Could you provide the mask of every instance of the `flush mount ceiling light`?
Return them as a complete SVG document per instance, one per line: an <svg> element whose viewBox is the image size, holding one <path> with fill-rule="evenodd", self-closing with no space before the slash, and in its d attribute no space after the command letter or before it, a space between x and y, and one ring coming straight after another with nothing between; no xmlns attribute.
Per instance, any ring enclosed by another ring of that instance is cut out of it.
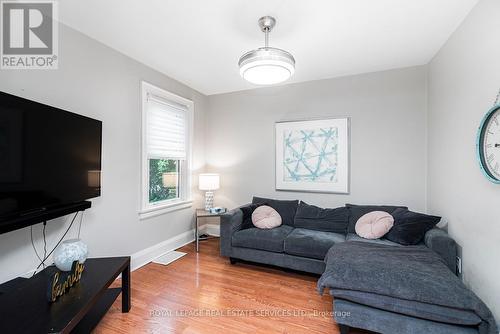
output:
<svg viewBox="0 0 500 334"><path fill-rule="evenodd" d="M258 22L260 28L265 34L265 46L248 52L241 56L239 60L240 75L246 80L252 83L262 85L269 85L279 83L288 79L294 74L295 68L295 59L289 52L268 46L270 32L276 24L276 20L270 16L263 16Z"/></svg>

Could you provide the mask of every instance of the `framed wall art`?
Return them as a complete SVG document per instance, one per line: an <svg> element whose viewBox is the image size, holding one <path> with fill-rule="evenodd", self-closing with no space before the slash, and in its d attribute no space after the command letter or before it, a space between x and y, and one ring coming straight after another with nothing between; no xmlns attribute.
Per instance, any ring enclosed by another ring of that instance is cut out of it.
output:
<svg viewBox="0 0 500 334"><path fill-rule="evenodd" d="M275 126L275 142L276 146L275 173L276 190L349 194L350 168L350 118L330 118L326 119L277 122Z"/></svg>

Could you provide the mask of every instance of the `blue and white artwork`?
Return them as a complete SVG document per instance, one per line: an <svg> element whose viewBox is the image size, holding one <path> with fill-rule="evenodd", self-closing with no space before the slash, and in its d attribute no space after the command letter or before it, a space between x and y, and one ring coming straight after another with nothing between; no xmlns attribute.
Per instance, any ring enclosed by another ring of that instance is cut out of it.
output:
<svg viewBox="0 0 500 334"><path fill-rule="evenodd" d="M338 127L327 127L321 128L298 130L285 130L283 133L283 151L284 155L283 160L283 175L284 181L330 182L337 182L338 142Z"/></svg>
<svg viewBox="0 0 500 334"><path fill-rule="evenodd" d="M282 122L276 124L276 190L282 190L345 193L349 192L349 118L344 118L334 119Z"/></svg>

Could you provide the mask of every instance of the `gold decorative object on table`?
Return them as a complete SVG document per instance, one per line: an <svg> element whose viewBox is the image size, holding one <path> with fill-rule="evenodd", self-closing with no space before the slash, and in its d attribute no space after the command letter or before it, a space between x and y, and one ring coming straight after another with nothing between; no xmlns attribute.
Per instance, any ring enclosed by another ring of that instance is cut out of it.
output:
<svg viewBox="0 0 500 334"><path fill-rule="evenodd" d="M50 302L56 302L57 298L63 295L74 285L80 281L84 268L84 264L79 263L79 261L74 261L70 272L66 272L56 271L51 277L49 284L49 291L48 298Z"/></svg>

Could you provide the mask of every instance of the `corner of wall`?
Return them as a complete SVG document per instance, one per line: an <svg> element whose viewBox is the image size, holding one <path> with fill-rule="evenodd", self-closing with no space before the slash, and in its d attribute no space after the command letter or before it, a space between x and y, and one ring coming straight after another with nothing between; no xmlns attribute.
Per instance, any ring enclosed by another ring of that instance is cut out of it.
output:
<svg viewBox="0 0 500 334"><path fill-rule="evenodd" d="M424 178L425 182L424 189L424 199L425 211L429 213L429 168L430 170L429 161L429 101L429 79L430 63L424 65L425 72L424 93L424 103L425 125L424 129L425 133L425 165Z"/></svg>

